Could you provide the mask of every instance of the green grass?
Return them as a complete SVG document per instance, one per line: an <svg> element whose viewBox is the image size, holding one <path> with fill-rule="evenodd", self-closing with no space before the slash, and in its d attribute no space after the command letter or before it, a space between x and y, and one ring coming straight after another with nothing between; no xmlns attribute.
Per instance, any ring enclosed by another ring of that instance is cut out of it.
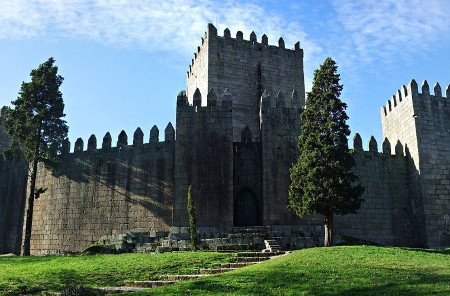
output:
<svg viewBox="0 0 450 296"><path fill-rule="evenodd" d="M147 293L129 293L128 295L239 295L446 295L450 295L450 251L421 250L409 249L360 246L351 247L317 248L301 250L280 258L219 275L155 289Z"/></svg>
<svg viewBox="0 0 450 296"><path fill-rule="evenodd" d="M188 274L199 268L207 268L219 263L227 262L232 255L224 253L200 252L196 253L137 254L78 256L15 257L0 257L0 295L38 294L42 291L60 291L68 287L77 285L96 286L119 286L130 280L148 280L153 279L162 274Z"/></svg>
<svg viewBox="0 0 450 296"><path fill-rule="evenodd" d="M285 256L223 274L185 282L175 285L153 289L145 293L130 293L127 295L268 295L450 295L450 250L444 251L393 248L370 246L352 246L350 247L316 248L297 251ZM28 258L10 257L0 257L0 295L31 294L46 290L59 291L67 287L76 285L97 286L122 285L128 280L143 280L154 279L161 274L188 274L200 267L209 267L229 260L231 253L181 253L148 255L138 254L54 257L32 257Z"/></svg>

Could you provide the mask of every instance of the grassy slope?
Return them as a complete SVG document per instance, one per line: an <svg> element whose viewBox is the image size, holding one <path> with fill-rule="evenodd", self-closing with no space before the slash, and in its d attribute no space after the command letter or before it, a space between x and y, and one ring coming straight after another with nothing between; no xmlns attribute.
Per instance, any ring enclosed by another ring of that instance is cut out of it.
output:
<svg viewBox="0 0 450 296"><path fill-rule="evenodd" d="M317 248L297 251L287 256L220 275L160 288L154 289L149 293L132 293L128 295L145 295L152 294L171 295L176 294L189 295L223 295L227 294L240 295L450 295L450 252L393 248L355 246L351 247Z"/></svg>
<svg viewBox="0 0 450 296"><path fill-rule="evenodd" d="M220 262L227 262L231 254L217 253L169 253L167 254L132 254L85 256L64 256L30 257L26 258L18 257L0 257L0 295L16 295L20 293L30 294L46 290L58 291L70 286L74 286L78 284L94 286L123 285L126 280L146 280L153 279L162 274L181 274L191 273L198 267L210 267Z"/></svg>
<svg viewBox="0 0 450 296"><path fill-rule="evenodd" d="M392 248L355 246L351 247L319 248L301 250L280 258L220 275L151 290L147 293L135 293L131 295L213 294L218 295L232 294L237 295L395 295L450 295L450 252ZM151 255L135 254L88 256L11 258L7 257L0 258L0 295L38 292L42 290L61 290L66 287L79 284L91 286L121 285L128 280L138 280L153 279L162 274L190 273L198 267L208 267L228 260L230 254L206 253L175 253Z"/></svg>

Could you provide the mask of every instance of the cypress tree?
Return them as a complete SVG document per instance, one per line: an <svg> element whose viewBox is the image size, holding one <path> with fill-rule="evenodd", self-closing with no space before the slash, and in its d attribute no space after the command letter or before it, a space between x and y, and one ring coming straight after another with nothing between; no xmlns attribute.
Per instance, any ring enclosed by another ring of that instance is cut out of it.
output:
<svg viewBox="0 0 450 296"><path fill-rule="evenodd" d="M62 95L59 89L62 83L64 78L57 74L58 68L54 65L55 59L49 58L48 60L31 71L31 81L22 83L18 98L12 102L13 108L7 108L4 123L5 128L11 139L11 146L5 152L9 154L16 152L20 152L30 165L30 182L29 195L27 201L28 205L26 214L25 225L25 231L22 249L22 255L30 255L30 248L32 221L34 202L47 188L36 188L36 180L38 164L42 162L46 164L55 163L57 157L62 151L63 142L67 139L68 128L65 120L61 119L65 116Z"/></svg>
<svg viewBox="0 0 450 296"><path fill-rule="evenodd" d="M197 251L197 230L196 223L197 221L195 204L194 199L192 193L192 186L191 184L188 188L187 197L187 207L189 219L189 228L191 247L193 251Z"/></svg>
<svg viewBox="0 0 450 296"><path fill-rule="evenodd" d="M311 214L319 214L323 216L325 229L324 246L331 246L332 242L333 214L342 214L355 213L361 204L361 196L364 190L360 185L353 186L357 180L357 176L351 171L355 164L352 154L348 147L348 142L347 138L350 134L350 129L346 123L348 117L345 111L348 106L339 99L344 86L339 84L340 76L337 72L337 65L331 58L327 58L321 66L315 71L312 90L308 93L305 110L301 113L302 127L301 133L298 138L299 158L290 171L291 184L289 191L289 208L300 216Z"/></svg>

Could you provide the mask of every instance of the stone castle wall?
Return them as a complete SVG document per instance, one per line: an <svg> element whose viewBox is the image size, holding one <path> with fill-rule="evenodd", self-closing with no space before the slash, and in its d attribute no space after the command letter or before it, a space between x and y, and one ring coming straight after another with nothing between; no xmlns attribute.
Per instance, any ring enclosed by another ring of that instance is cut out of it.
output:
<svg viewBox="0 0 450 296"><path fill-rule="evenodd" d="M104 235L121 234L131 230L146 232L153 230L168 231L172 224L172 199L174 188L174 176L175 136L173 128L170 123L166 129L165 141L159 143L157 127L153 127L149 143L143 144L143 133L139 128L134 135L133 145L128 145L126 134L122 131L116 148L111 146L111 140L109 133L105 136L101 149L97 149L95 138L91 137L88 144L88 149L84 151L81 139L77 140L74 153L62 155L59 166L55 168L46 168L42 163L39 167L37 186L48 189L35 202L34 209L31 248L31 253L35 255L58 253L79 252Z"/></svg>
<svg viewBox="0 0 450 296"><path fill-rule="evenodd" d="M0 253L20 253L21 235L21 231L24 209L27 174L27 166L23 159L16 157L10 159L6 159L2 156L0 151ZM4 129L3 124L4 109L2 108L0 115L0 150L4 148L8 146L10 141L9 137Z"/></svg>
<svg viewBox="0 0 450 296"><path fill-rule="evenodd" d="M218 96L213 92L208 95L208 105L202 107L198 105L194 106L188 104L187 98L184 92L178 96L176 117L177 125L177 134L175 164L174 226L188 226L188 221L186 203L187 188L192 185L194 200L195 198L198 217L198 227L205 227L221 225L228 226L233 226L233 153L232 126L232 95L226 90L222 95Z"/></svg>
<svg viewBox="0 0 450 296"><path fill-rule="evenodd" d="M23 221L25 198L26 194L27 166L23 159L17 158L6 160L0 155L0 254L5 253L20 253L22 225Z"/></svg>
<svg viewBox="0 0 450 296"><path fill-rule="evenodd" d="M410 200L408 161L401 150L396 150L397 154L391 155L390 142L384 141L382 153L378 152L378 146L373 136L369 145L369 151L363 151L361 138L356 134L354 142L354 158L356 163L355 172L359 179L358 181L365 189L363 196L363 202L356 214L350 214L342 216L336 216L335 221L336 233L384 245L401 246L413 246L417 245Z"/></svg>
<svg viewBox="0 0 450 296"><path fill-rule="evenodd" d="M263 217L263 225L289 225L317 223L308 219L300 219L292 212L287 208L288 200L288 194L290 182L289 171L292 165L296 160L298 155L297 138L300 133L300 116L302 103L296 93L285 95L281 92L276 95L271 95L266 91L262 96L261 102L260 121L260 126L262 153L261 161L262 165L262 198L264 202Z"/></svg>

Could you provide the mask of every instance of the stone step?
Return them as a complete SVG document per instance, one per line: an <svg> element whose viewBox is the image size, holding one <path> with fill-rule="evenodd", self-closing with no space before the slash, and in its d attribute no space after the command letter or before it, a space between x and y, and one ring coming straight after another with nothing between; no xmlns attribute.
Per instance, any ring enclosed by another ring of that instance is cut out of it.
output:
<svg viewBox="0 0 450 296"><path fill-rule="evenodd" d="M281 249L282 248L278 245L270 245L268 249L269 249L269 251L273 253L274 252L279 252Z"/></svg>
<svg viewBox="0 0 450 296"><path fill-rule="evenodd" d="M151 288L168 285L173 284L177 281L171 280L150 280L148 281L132 281L125 283L129 286L134 287L147 288Z"/></svg>
<svg viewBox="0 0 450 296"><path fill-rule="evenodd" d="M258 262L248 262L230 263L226 263L220 264L220 268L239 268L260 263L260 261L256 261Z"/></svg>
<svg viewBox="0 0 450 296"><path fill-rule="evenodd" d="M236 257L235 261L231 263L238 262L259 262L267 260L268 260L272 257Z"/></svg>
<svg viewBox="0 0 450 296"><path fill-rule="evenodd" d="M269 248L271 249L265 249L261 251L262 253L267 254L272 254L270 255L268 256L271 257L282 255L285 254L285 251L282 251L280 247L280 249L273 248Z"/></svg>
<svg viewBox="0 0 450 296"><path fill-rule="evenodd" d="M246 252L260 250L261 244L228 244L230 245L225 245L217 246L217 251L220 252L228 252L232 253L238 251Z"/></svg>
<svg viewBox="0 0 450 296"><path fill-rule="evenodd" d="M200 269L199 272L201 274L213 274L222 273L230 271L237 269L238 268L213 268L211 269Z"/></svg>
<svg viewBox="0 0 450 296"><path fill-rule="evenodd" d="M265 248L266 246L265 250L262 251L264 252L277 252L281 250L281 248L277 240L275 239L266 239L265 241L264 239Z"/></svg>
<svg viewBox="0 0 450 296"><path fill-rule="evenodd" d="M107 292L108 294L111 293L118 293L137 292L145 291L149 290L149 288L139 287L126 287L120 286L122 287L96 287L95 289L101 290Z"/></svg>
<svg viewBox="0 0 450 296"><path fill-rule="evenodd" d="M179 281L190 280L200 278L207 276L206 274L194 274L190 275L163 275L159 277L159 279L167 281Z"/></svg>
<svg viewBox="0 0 450 296"><path fill-rule="evenodd" d="M284 254L284 252L268 252L262 253L264 252L240 252L235 255L238 257L269 257L276 256Z"/></svg>
<svg viewBox="0 0 450 296"><path fill-rule="evenodd" d="M266 246L274 248L275 247L279 247L281 246L277 243L266 243Z"/></svg>

